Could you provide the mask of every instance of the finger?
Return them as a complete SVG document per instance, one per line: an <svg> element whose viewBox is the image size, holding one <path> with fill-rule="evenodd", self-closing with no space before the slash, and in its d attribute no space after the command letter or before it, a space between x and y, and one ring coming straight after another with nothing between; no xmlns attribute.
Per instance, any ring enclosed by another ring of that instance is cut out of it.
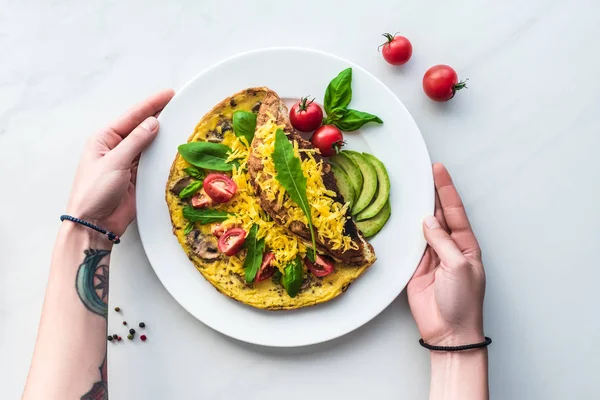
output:
<svg viewBox="0 0 600 400"><path fill-rule="evenodd" d="M442 227L446 232L450 233L450 231L447 225L441 205L437 191L436 190L435 197L435 208L434 215L437 219Z"/></svg>
<svg viewBox="0 0 600 400"><path fill-rule="evenodd" d="M434 216L426 217L423 225L425 238L430 246L432 247L439 257L441 261L445 262L448 266L459 266L464 264L467 260L450 236L441 226L438 220Z"/></svg>
<svg viewBox="0 0 600 400"><path fill-rule="evenodd" d="M446 168L441 163L436 163L433 167L435 184L446 223L456 244L461 251L466 252L478 251L479 246L471 227L462 201Z"/></svg>
<svg viewBox="0 0 600 400"><path fill-rule="evenodd" d="M172 89L164 89L141 102L133 107L105 129L111 133L115 133L122 138L124 138L143 121L147 118L155 115L159 113L173 97L175 93Z"/></svg>
<svg viewBox="0 0 600 400"><path fill-rule="evenodd" d="M130 169L135 159L152 141L156 136L158 132L158 121L153 115L144 120L141 124L131 131L131 133L126 137L108 154L112 159L112 161L117 168L124 169Z"/></svg>

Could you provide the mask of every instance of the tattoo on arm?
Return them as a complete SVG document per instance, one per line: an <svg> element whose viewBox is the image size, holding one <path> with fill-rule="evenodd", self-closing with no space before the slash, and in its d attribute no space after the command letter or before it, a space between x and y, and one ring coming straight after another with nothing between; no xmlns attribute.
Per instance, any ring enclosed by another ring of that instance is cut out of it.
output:
<svg viewBox="0 0 600 400"><path fill-rule="evenodd" d="M107 264L101 264L101 261L110 254L110 250L101 250L89 249L84 251L85 257L82 263L79 267L76 277L75 288L84 306L90 311L107 319L108 300L109 268ZM108 400L106 353L100 368L101 379L93 385L89 392L82 396L81 400Z"/></svg>

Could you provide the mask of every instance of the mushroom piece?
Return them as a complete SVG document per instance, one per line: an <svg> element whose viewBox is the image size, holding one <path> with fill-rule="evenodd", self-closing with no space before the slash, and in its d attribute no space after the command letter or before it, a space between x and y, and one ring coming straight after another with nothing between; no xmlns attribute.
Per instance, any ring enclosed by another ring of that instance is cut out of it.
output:
<svg viewBox="0 0 600 400"><path fill-rule="evenodd" d="M193 180L191 177L184 177L177 181L170 189L170 191L174 194L178 196L182 190L190 184Z"/></svg>
<svg viewBox="0 0 600 400"><path fill-rule="evenodd" d="M217 243L214 237L207 236L202 234L199 230L192 230L187 236L187 240L193 252L199 257L207 261L213 262L217 260L221 255L218 249Z"/></svg>

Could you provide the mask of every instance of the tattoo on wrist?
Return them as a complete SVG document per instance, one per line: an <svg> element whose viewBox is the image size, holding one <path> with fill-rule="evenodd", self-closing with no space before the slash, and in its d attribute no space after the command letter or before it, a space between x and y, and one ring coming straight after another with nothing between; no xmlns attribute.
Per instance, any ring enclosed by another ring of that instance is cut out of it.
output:
<svg viewBox="0 0 600 400"><path fill-rule="evenodd" d="M109 250L88 249L84 251L85 257L77 272L75 284L76 291L80 299L86 308L90 311L107 319L108 301L109 268L107 263L100 263L110 254ZM94 383L90 391L82 396L81 400L108 400L106 353L104 359L99 368L101 377L100 381Z"/></svg>

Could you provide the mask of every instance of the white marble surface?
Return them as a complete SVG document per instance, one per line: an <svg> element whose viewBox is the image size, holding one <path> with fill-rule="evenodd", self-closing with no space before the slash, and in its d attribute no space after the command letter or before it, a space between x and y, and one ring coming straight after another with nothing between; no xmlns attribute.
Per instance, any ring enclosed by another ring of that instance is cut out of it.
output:
<svg viewBox="0 0 600 400"><path fill-rule="evenodd" d="M494 399L592 399L600 393L600 333L597 247L599 242L600 169L595 159L600 150L600 92L598 40L600 33L600 4L595 0L419 1L258 1L64 1L3 0L0 9L0 267L0 398L17 399L22 391L32 353L58 218L65 206L73 173L85 137L137 100L164 86L179 87L202 69L227 56L253 48L287 45L310 47L334 53L362 65L388 85L406 105L419 124L434 160L446 163L456 180L483 248L488 281L485 309L485 332L495 340L490 350L491 393ZM149 342L110 348L109 381L111 399L220 399L331 398L424 399L428 395L428 354L416 344L418 337L404 294L371 323L342 339L309 348L282 350L255 347L230 340L212 331L181 309L160 284L146 260L135 224L112 255L110 303L122 305L129 320L143 318L148 322ZM450 63L469 81L469 89L444 106L427 101L420 88L423 71L435 63ZM403 68L388 67L376 50L382 31L400 31L411 39L415 49L412 61ZM116 329L121 319L111 319L110 326Z"/></svg>

